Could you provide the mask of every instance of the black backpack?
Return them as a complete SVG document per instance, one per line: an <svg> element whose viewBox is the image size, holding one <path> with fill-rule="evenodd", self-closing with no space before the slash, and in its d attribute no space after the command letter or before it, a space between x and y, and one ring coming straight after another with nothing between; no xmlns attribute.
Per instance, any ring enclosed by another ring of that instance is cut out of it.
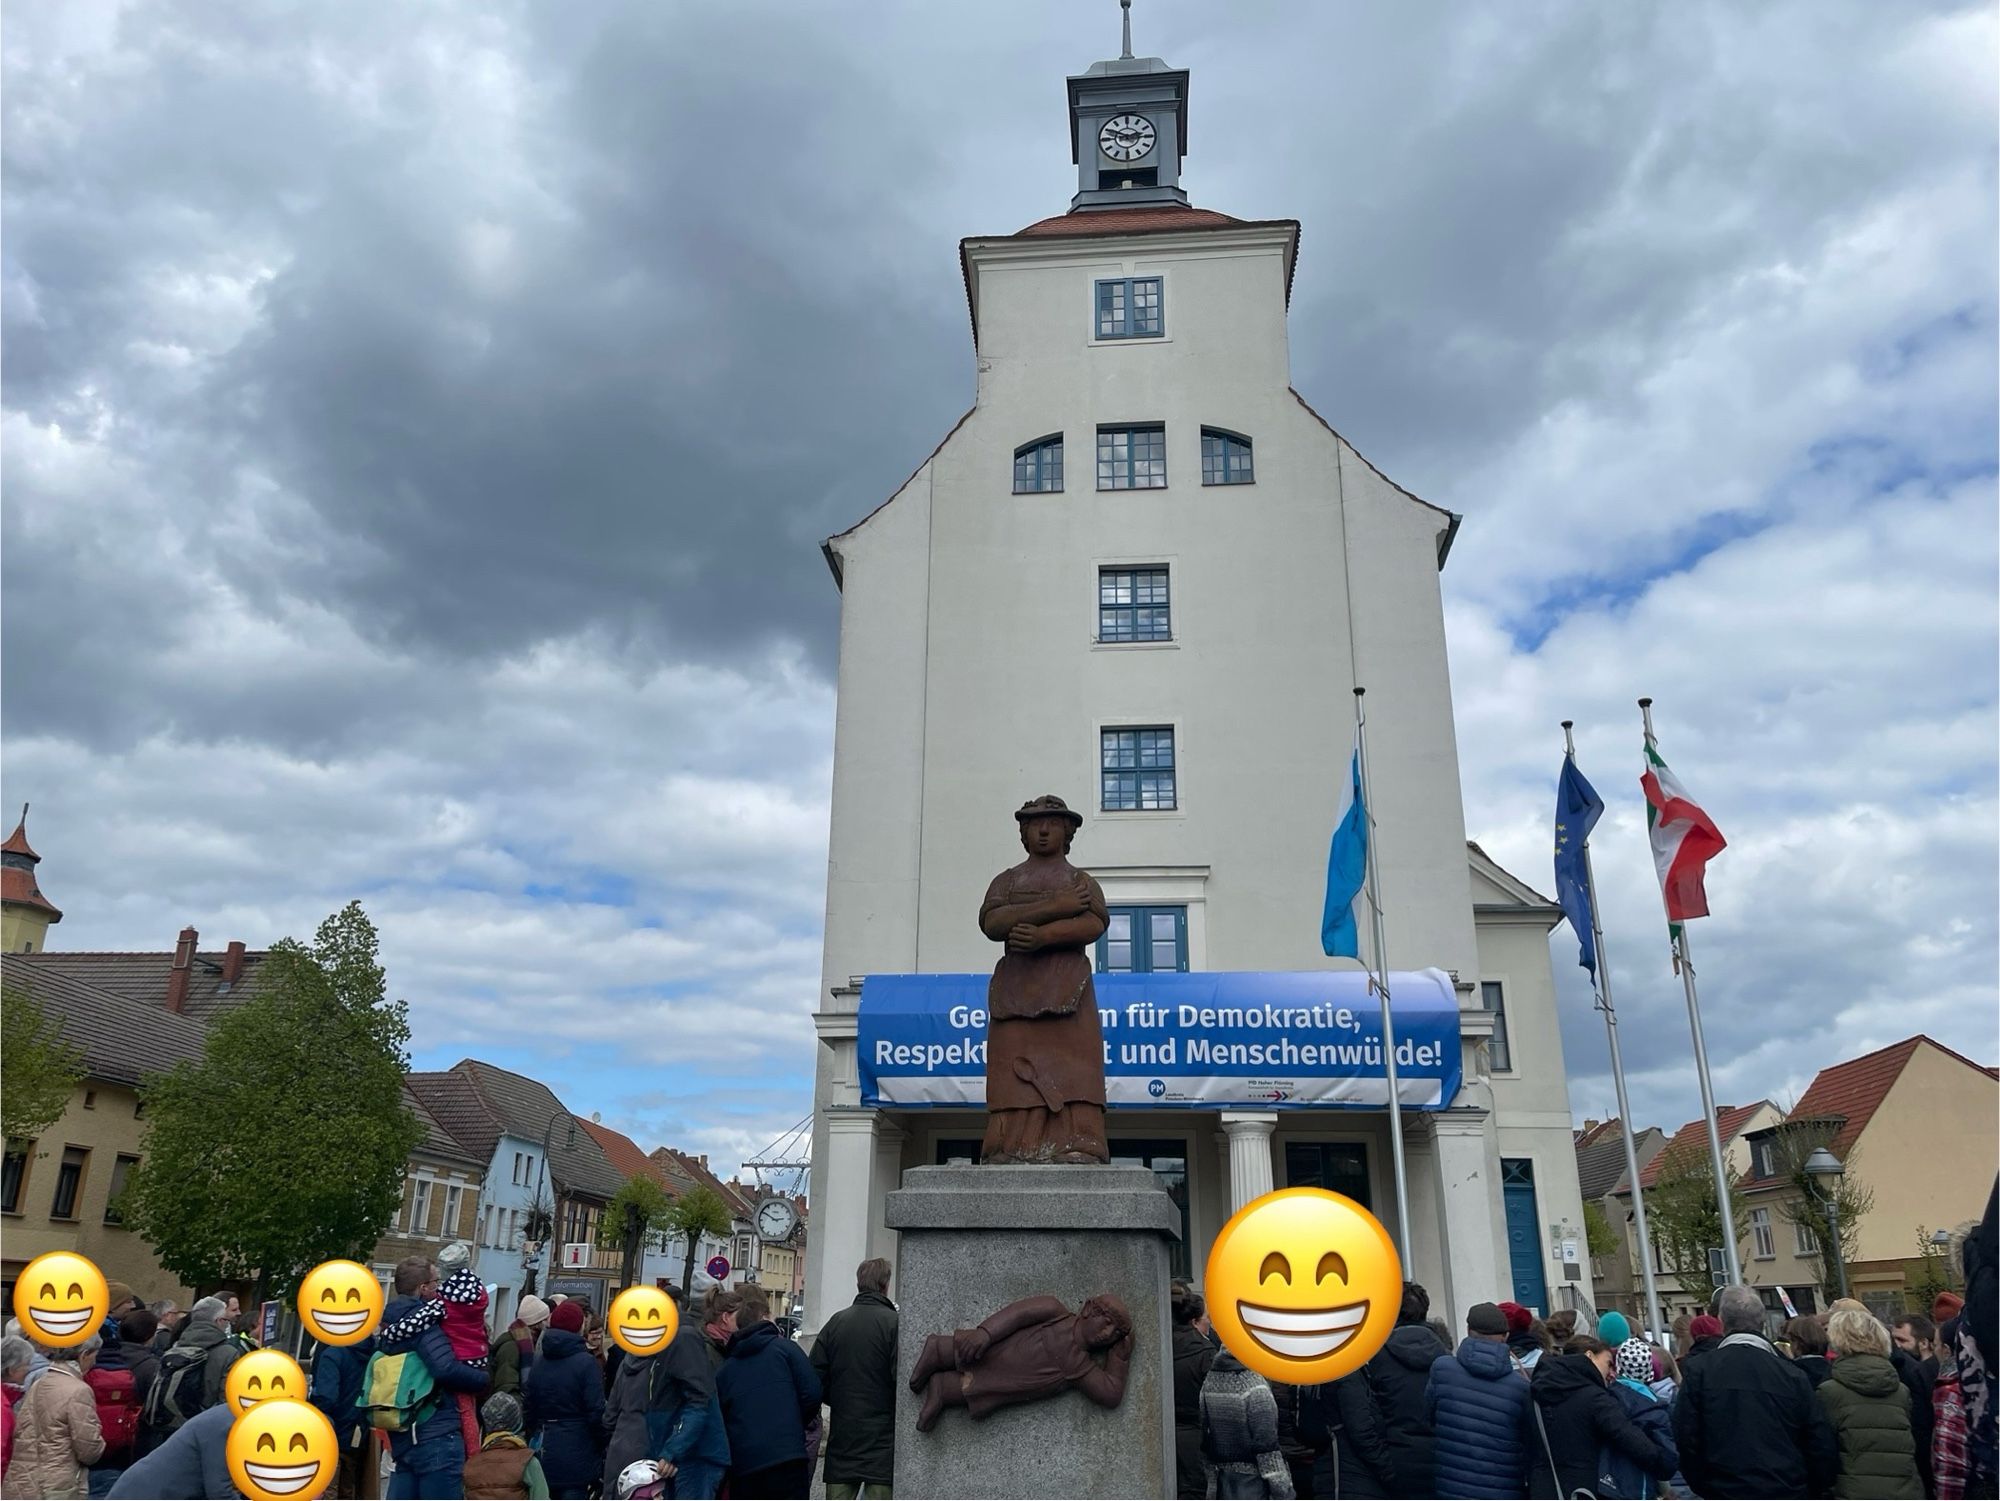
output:
<svg viewBox="0 0 2000 1501"><path fill-rule="evenodd" d="M205 1393L205 1372L208 1350L177 1344L163 1358L144 1405L143 1418L145 1425L158 1438L165 1438L209 1405Z"/></svg>

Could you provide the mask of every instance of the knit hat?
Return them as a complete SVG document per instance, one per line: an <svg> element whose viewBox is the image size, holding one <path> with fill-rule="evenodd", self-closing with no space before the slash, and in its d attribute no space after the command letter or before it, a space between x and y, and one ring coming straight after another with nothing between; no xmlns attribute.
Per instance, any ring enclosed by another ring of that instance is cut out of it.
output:
<svg viewBox="0 0 2000 1501"><path fill-rule="evenodd" d="M439 1270L447 1275L470 1266L473 1259L473 1250L469 1243L462 1240L454 1240L440 1249L433 1260Z"/></svg>
<svg viewBox="0 0 2000 1501"><path fill-rule="evenodd" d="M125 1305L136 1300L136 1295L130 1285L117 1281L112 1281L107 1284L108 1296L107 1308L115 1313Z"/></svg>
<svg viewBox="0 0 2000 1501"><path fill-rule="evenodd" d="M1653 1380L1653 1360L1651 1348L1642 1340L1633 1337L1617 1346L1615 1357L1615 1375L1646 1385Z"/></svg>
<svg viewBox="0 0 2000 1501"><path fill-rule="evenodd" d="M1490 1302L1482 1302L1472 1306L1467 1315L1467 1331L1471 1335L1504 1336L1508 1331L1508 1320L1498 1306Z"/></svg>
<svg viewBox="0 0 2000 1501"><path fill-rule="evenodd" d="M479 1416L482 1430L489 1433L499 1431L520 1431L523 1425L524 1415L521 1400L511 1393L501 1392L488 1397L479 1409Z"/></svg>
<svg viewBox="0 0 2000 1501"><path fill-rule="evenodd" d="M531 1293L520 1298L517 1308L516 1317L517 1321L531 1328L544 1326L549 1322L551 1315L550 1306L541 1298Z"/></svg>
<svg viewBox="0 0 2000 1501"><path fill-rule="evenodd" d="M1509 1335L1528 1332L1533 1320L1533 1316L1528 1309L1515 1302L1507 1301L1497 1305L1506 1320Z"/></svg>
<svg viewBox="0 0 2000 1501"><path fill-rule="evenodd" d="M1719 1318L1707 1314L1697 1316L1691 1320L1688 1330L1690 1340L1695 1341L1709 1337L1719 1337L1723 1332L1723 1327Z"/></svg>
<svg viewBox="0 0 2000 1501"><path fill-rule="evenodd" d="M1931 1317L1934 1324L1941 1325L1959 1314L1964 1306L1964 1299L1959 1295L1949 1291L1943 1291L1938 1294L1931 1307Z"/></svg>
<svg viewBox="0 0 2000 1501"><path fill-rule="evenodd" d="M1623 1344L1633 1337L1629 1322L1623 1314L1613 1310L1600 1315L1595 1337L1614 1348Z"/></svg>
<svg viewBox="0 0 2000 1501"><path fill-rule="evenodd" d="M549 1322L551 1328L580 1334L584 1325L584 1315L581 1306L572 1300L566 1300L552 1311Z"/></svg>

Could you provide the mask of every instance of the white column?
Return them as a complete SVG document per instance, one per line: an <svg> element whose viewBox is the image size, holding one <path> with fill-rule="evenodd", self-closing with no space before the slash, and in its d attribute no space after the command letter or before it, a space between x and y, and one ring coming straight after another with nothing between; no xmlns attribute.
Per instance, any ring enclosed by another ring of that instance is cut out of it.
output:
<svg viewBox="0 0 2000 1501"><path fill-rule="evenodd" d="M855 1268L874 1253L871 1248L875 1233L870 1220L879 1225L880 1195L875 1186L877 1111L853 1107L830 1107L825 1114L827 1141L826 1162L814 1164L813 1221L811 1235L820 1242L817 1284L808 1286L808 1315L814 1332L836 1310L850 1302Z"/></svg>
<svg viewBox="0 0 2000 1501"><path fill-rule="evenodd" d="M1257 1198L1274 1191L1272 1139L1278 1118L1275 1113L1251 1112L1221 1112L1220 1122L1228 1140L1230 1204L1232 1214Z"/></svg>
<svg viewBox="0 0 2000 1501"><path fill-rule="evenodd" d="M874 1154L874 1172L870 1192L870 1219L869 1236L870 1254L895 1262L897 1235L884 1224L884 1200L887 1194L901 1187L902 1151L906 1133L887 1118L877 1115L875 1123Z"/></svg>
<svg viewBox="0 0 2000 1501"><path fill-rule="evenodd" d="M1435 1153L1435 1176L1446 1287L1441 1292L1455 1333L1472 1304L1512 1297L1504 1245L1496 1236L1495 1226L1504 1222L1499 1204L1501 1191L1492 1140L1491 1115L1484 1110L1452 1110L1428 1116ZM1432 1289L1434 1310L1440 1304L1439 1289Z"/></svg>

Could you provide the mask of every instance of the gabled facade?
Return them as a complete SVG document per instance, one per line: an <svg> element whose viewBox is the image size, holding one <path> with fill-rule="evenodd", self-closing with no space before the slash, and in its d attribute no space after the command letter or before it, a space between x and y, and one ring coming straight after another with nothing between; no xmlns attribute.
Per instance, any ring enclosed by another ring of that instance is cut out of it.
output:
<svg viewBox="0 0 2000 1501"><path fill-rule="evenodd" d="M1612 1310L1643 1318L1645 1308L1642 1276L1633 1246L1635 1232L1628 1168L1620 1119L1589 1121L1576 1134L1574 1146L1579 1192L1585 1203L1597 1203L1617 1243L1609 1254L1589 1257L1594 1306L1599 1312ZM1642 1172L1664 1147L1667 1138L1659 1128L1648 1126L1634 1132L1634 1154Z"/></svg>

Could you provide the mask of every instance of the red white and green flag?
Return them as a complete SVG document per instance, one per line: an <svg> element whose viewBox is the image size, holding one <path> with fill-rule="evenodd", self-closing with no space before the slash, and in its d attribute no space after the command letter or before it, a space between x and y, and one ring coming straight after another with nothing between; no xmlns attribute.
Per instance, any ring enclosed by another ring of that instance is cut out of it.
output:
<svg viewBox="0 0 2000 1501"><path fill-rule="evenodd" d="M1700 805L1696 803L1662 759L1650 735L1645 742L1645 764L1640 783L1646 800L1649 835L1672 935L1678 938L1682 921L1709 915L1703 880L1706 863L1726 847L1726 840Z"/></svg>

